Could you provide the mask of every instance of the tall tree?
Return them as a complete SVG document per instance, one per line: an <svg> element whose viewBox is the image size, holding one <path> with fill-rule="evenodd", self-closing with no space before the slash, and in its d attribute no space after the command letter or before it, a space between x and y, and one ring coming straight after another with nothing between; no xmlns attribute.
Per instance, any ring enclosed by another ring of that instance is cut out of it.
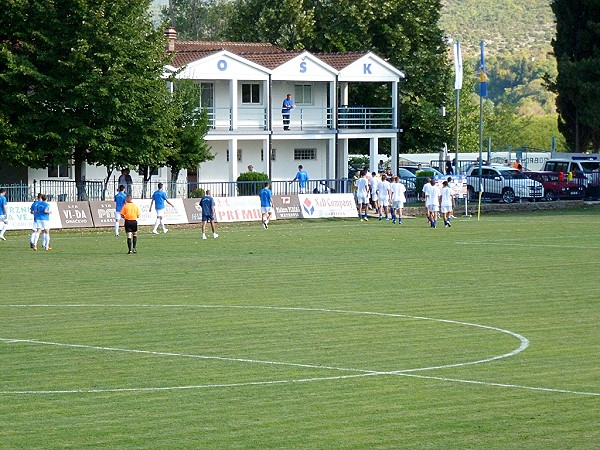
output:
<svg viewBox="0 0 600 450"><path fill-rule="evenodd" d="M234 16L230 25L229 35L233 40L254 41L268 41L288 49L305 48L313 52L359 51L371 50L408 74L401 91L403 140L403 151L426 152L439 149L449 138L443 117L439 114L440 107L445 105L450 83L450 66L446 57L446 50L442 32L438 25L441 8L441 0L341 0L337 1L317 0L235 0ZM382 101L385 95L381 89L377 90L361 87L361 95L370 101Z"/></svg>
<svg viewBox="0 0 600 450"><path fill-rule="evenodd" d="M163 21L170 22L177 30L179 39L184 40L222 40L226 39L225 30L228 24L233 11L233 2L230 0L170 0L170 6L162 8L161 13Z"/></svg>
<svg viewBox="0 0 600 450"><path fill-rule="evenodd" d="M600 153L600 80L600 11L600 3L596 0L553 0L551 5L556 17L557 33L552 44L557 61L558 73L556 81L550 85L552 90L557 93L557 110L559 114L559 129L566 139L570 147L577 152L589 150Z"/></svg>
<svg viewBox="0 0 600 450"><path fill-rule="evenodd" d="M163 110L169 94L161 77L166 58L163 30L154 30L147 12L150 0L132 2L125 0L9 0L10 5L0 17L0 128L3 159L11 163L40 168L48 165L74 161L79 198L85 198L85 179L84 164L102 164L107 166L143 164L156 166L164 160L169 145L172 117Z"/></svg>

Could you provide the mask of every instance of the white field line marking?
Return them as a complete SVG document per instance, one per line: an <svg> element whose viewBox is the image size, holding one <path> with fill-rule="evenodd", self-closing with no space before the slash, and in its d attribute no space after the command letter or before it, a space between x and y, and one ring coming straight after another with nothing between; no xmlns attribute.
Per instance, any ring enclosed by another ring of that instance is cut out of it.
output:
<svg viewBox="0 0 600 450"><path fill-rule="evenodd" d="M9 307L26 308L162 308L254 309L335 313L342 314L368 315L388 317L397 317L469 326L501 332L516 337L521 343L518 348L505 354L475 361L428 367L385 372L370 370L270 361L241 358L234 358L176 353L126 349L75 344L57 343L34 340L0 338L4 343L15 343L19 342L46 345L92 349L164 356L183 357L264 364L346 371L361 372L359 374L330 377L318 377L302 379L258 381L253 382L164 387L61 390L15 391L0 391L0 394L45 394L80 393L123 392L138 392L233 387L308 382L344 379L380 375L393 375L460 383L474 384L570 394L600 396L600 393L575 391L559 389L535 387L430 376L416 375L410 372L457 367L484 363L516 355L528 347L529 341L523 336L508 330L484 325L458 321L400 314L373 312L340 310L319 308L227 305L184 305L180 304L162 305L140 304L117 305L113 304L73 304L63 305L41 304L21 305L5 305Z"/></svg>
<svg viewBox="0 0 600 450"><path fill-rule="evenodd" d="M534 244L519 242L512 242L486 241L471 241L465 242L457 241L456 244L461 245L485 245L504 246L527 247L536 248L534 247L545 248L555 248L567 250L574 249L592 250L596 250L600 249L600 247L596 246L592 246L570 245L566 243L561 245L559 244Z"/></svg>
<svg viewBox="0 0 600 450"><path fill-rule="evenodd" d="M105 351L130 353L160 356L192 358L233 362L251 363L269 365L279 365L296 367L342 371L347 371L378 374L378 371L348 368L334 367L318 365L262 360L243 358L237 358L217 356L199 355L183 353L154 351L109 347L80 344L74 344L51 342L26 339L10 339L0 338L0 341L4 341L12 343L27 343L32 344L85 349L100 350Z"/></svg>
<svg viewBox="0 0 600 450"><path fill-rule="evenodd" d="M428 379L449 382L471 384L509 388L557 393L564 393L577 395L594 396L600 396L600 393L596 392L589 392L577 391L562 389L551 388L535 387L520 385L500 383L458 379L444 377L428 376L409 374L400 372L395 375L424 379Z"/></svg>

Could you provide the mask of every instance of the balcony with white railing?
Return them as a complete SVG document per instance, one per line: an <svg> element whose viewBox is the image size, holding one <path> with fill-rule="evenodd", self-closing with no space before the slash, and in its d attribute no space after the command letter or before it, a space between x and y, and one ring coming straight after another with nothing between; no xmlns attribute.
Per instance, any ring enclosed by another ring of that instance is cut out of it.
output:
<svg viewBox="0 0 600 450"><path fill-rule="evenodd" d="M343 130L347 129L356 130L389 129L396 128L394 121L393 108L389 107L343 106L338 108L338 129Z"/></svg>
<svg viewBox="0 0 600 450"><path fill-rule="evenodd" d="M237 109L237 122L233 124L233 109L226 107L207 108L210 130L214 132L239 131L264 131L269 129L267 113L267 109L263 107L247 107ZM387 130L396 128L394 121L393 107L340 106L338 110L338 129L355 131L364 130ZM303 131L333 130L332 108L324 107L297 106L290 114L290 130ZM283 130L283 119L280 107L271 109L272 117L272 131L278 131Z"/></svg>

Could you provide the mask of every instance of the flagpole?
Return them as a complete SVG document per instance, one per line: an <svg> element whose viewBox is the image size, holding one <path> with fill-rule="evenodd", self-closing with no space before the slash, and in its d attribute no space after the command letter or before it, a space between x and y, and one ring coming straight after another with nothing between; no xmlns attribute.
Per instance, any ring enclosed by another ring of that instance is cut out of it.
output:
<svg viewBox="0 0 600 450"><path fill-rule="evenodd" d="M479 129L479 184L480 188L479 193L478 220L480 216L481 202L483 191L482 168L483 160L482 162L483 144L483 100L487 95L487 76L485 72L484 42L482 39L480 42L481 57L480 62L480 106Z"/></svg>

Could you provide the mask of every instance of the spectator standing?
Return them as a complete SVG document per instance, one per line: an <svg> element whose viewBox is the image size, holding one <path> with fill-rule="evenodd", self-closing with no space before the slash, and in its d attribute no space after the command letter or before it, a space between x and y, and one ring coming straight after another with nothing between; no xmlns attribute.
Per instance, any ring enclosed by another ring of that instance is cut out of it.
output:
<svg viewBox="0 0 600 450"><path fill-rule="evenodd" d="M138 225L137 220L140 215L140 211L137 205L133 203L131 195L127 195L126 202L121 211L121 216L124 220L124 227L127 234L127 238L128 254L137 253L137 237Z"/></svg>
<svg viewBox="0 0 600 450"><path fill-rule="evenodd" d="M523 167L521 163L521 160L517 158L513 166L513 168L518 169L516 170L522 171L523 169Z"/></svg>
<svg viewBox="0 0 600 450"><path fill-rule="evenodd" d="M291 94L287 94L286 98L283 100L282 107L283 128L286 132L290 130L290 124L291 112L295 107L294 103L292 99Z"/></svg>
<svg viewBox="0 0 600 450"><path fill-rule="evenodd" d="M206 223L210 221L213 238L217 238L216 228L214 220L215 214L215 202L210 190L206 190L205 194L200 201L200 205L202 212L202 239L205 240L207 239L206 234Z"/></svg>
<svg viewBox="0 0 600 450"><path fill-rule="evenodd" d="M306 194L307 182L309 178L309 177L306 171L304 171L303 167L304 166L300 165L298 167L298 171L295 176L293 180L290 183L290 184L296 181L298 181L299 187L299 193L301 194Z"/></svg>
<svg viewBox="0 0 600 450"><path fill-rule="evenodd" d="M126 188L125 185L120 185L118 193L114 196L115 206L115 217L114 230L115 236L119 237L119 226L121 218L121 211L126 202L127 195L125 191Z"/></svg>
<svg viewBox="0 0 600 450"><path fill-rule="evenodd" d="M159 225L163 228L163 234L168 232L163 220L165 208L165 203L175 208L173 204L169 202L166 192L163 189L163 183L158 183L158 188L152 195L152 199L149 210L151 213L153 204L155 204L156 213L157 217L153 229L151 233L158 234L157 230Z"/></svg>
<svg viewBox="0 0 600 450"><path fill-rule="evenodd" d="M262 224L264 230L268 229L268 225L270 218L272 214L272 193L270 189L270 182L265 182L264 186L259 192L260 202L261 206Z"/></svg>
<svg viewBox="0 0 600 450"><path fill-rule="evenodd" d="M132 195L132 187L133 183L129 168L126 168L121 170L121 175L119 176L118 183L119 186L123 185L126 189L126 195Z"/></svg>

